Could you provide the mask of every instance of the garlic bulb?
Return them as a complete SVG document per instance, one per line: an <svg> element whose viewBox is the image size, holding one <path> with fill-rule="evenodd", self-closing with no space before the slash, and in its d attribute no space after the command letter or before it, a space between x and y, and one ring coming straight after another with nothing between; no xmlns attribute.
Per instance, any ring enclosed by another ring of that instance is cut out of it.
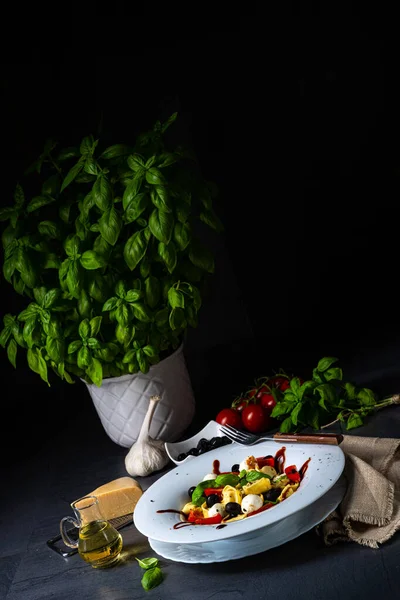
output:
<svg viewBox="0 0 400 600"><path fill-rule="evenodd" d="M149 407L144 419L142 425L138 438L129 451L125 459L125 464L127 472L132 476L146 476L163 468L167 464L169 460L164 447L164 442L161 440L155 440L149 436L149 432L150 426L157 402L161 399L159 395L150 397Z"/></svg>

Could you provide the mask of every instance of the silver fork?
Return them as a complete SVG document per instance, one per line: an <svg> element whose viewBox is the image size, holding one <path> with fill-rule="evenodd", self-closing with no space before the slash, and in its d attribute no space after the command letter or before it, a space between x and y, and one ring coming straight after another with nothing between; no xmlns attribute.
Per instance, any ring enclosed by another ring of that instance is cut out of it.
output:
<svg viewBox="0 0 400 600"><path fill-rule="evenodd" d="M220 428L222 433L232 441L242 445L253 445L262 441L273 441L279 443L283 442L292 443L298 442L301 443L322 444L339 445L343 439L343 435L331 433L315 434L309 433L305 434L275 433L273 436L259 435L239 430L228 425L222 425Z"/></svg>

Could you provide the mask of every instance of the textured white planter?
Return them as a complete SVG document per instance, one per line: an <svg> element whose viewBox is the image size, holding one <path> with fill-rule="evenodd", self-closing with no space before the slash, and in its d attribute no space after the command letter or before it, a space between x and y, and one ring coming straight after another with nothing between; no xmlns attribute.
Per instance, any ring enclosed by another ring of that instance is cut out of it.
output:
<svg viewBox="0 0 400 600"><path fill-rule="evenodd" d="M150 396L157 394L162 398L157 404L150 428L150 436L165 441L174 441L183 433L190 424L194 416L195 410L195 400L181 345L174 353L157 364L152 366L147 374L141 373L112 378L104 379L100 388L94 385L86 384L105 431L114 442L124 447L131 447L137 438L145 415L147 411Z"/></svg>

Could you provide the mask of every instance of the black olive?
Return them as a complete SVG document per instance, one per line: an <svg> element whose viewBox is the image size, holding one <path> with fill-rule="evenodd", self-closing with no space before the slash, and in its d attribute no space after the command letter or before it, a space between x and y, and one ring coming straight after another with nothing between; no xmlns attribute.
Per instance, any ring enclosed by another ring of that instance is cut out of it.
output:
<svg viewBox="0 0 400 600"><path fill-rule="evenodd" d="M232 443L230 439L226 436L222 436L221 438L222 442L222 445L227 445L231 443Z"/></svg>
<svg viewBox="0 0 400 600"><path fill-rule="evenodd" d="M217 448L219 446L220 442L219 443L220 438L218 437L213 437L210 441L210 448Z"/></svg>
<svg viewBox="0 0 400 600"><path fill-rule="evenodd" d="M237 464L232 465L231 470L233 472L239 472L239 464L235 463Z"/></svg>
<svg viewBox="0 0 400 600"><path fill-rule="evenodd" d="M182 453L178 455L177 460L179 461L183 461L187 456L187 454L186 453Z"/></svg>
<svg viewBox="0 0 400 600"><path fill-rule="evenodd" d="M196 487L197 486L193 486L189 488L188 493L189 497L192 498L192 495Z"/></svg>
<svg viewBox="0 0 400 600"><path fill-rule="evenodd" d="M203 450L208 449L209 445L209 443L207 439L203 438L201 439L200 439L197 445L197 448Z"/></svg>
<svg viewBox="0 0 400 600"><path fill-rule="evenodd" d="M234 517L240 514L241 514L241 505L235 502L228 502L225 507L226 511L230 516Z"/></svg>
<svg viewBox="0 0 400 600"><path fill-rule="evenodd" d="M282 491L280 488L272 488L263 494L264 499L270 502L276 502L277 499L280 495Z"/></svg>
<svg viewBox="0 0 400 600"><path fill-rule="evenodd" d="M275 458L271 455L268 455L264 457L264 459Z"/></svg>
<svg viewBox="0 0 400 600"><path fill-rule="evenodd" d="M188 451L188 455L197 456L198 456L199 450L197 448L193 448Z"/></svg>
<svg viewBox="0 0 400 600"><path fill-rule="evenodd" d="M201 448L199 449L198 450L198 454L196 455L200 455L209 451L208 450L207 448Z"/></svg>
<svg viewBox="0 0 400 600"><path fill-rule="evenodd" d="M210 508L215 504L219 502L219 498L218 494L211 494L207 497L206 501L207 507Z"/></svg>

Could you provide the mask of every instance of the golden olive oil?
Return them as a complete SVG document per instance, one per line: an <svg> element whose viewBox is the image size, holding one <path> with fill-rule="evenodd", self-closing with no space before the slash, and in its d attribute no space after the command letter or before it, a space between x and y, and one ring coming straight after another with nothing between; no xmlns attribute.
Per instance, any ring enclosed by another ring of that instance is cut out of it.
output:
<svg viewBox="0 0 400 600"><path fill-rule="evenodd" d="M78 550L81 557L93 567L98 568L111 566L118 560L123 544L122 536L109 522L97 520L89 523L81 527L79 534Z"/></svg>

